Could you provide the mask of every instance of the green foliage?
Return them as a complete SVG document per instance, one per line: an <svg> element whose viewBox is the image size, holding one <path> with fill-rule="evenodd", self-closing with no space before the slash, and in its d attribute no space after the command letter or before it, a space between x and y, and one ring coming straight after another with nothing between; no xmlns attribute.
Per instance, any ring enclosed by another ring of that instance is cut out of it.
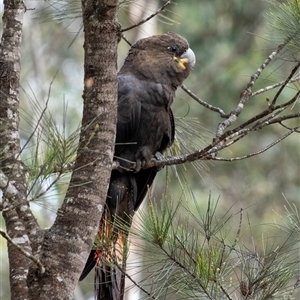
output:
<svg viewBox="0 0 300 300"><path fill-rule="evenodd" d="M135 254L141 256L143 263L142 279L136 284L148 295L139 299L292 299L299 284L297 277L299 271L300 263L298 254L300 241L299 222L299 214L294 210L294 204L290 204L285 220L289 220L288 226L283 225L286 235L281 237L280 230L273 236L256 240L251 233L253 251L247 245L247 238L253 229L257 230L256 226L243 224L243 211L236 213L227 212L222 215L217 214L217 201L214 205L212 199L208 200L206 211L191 215L190 210L184 205L185 201L181 200L177 202L172 199L173 207L170 206L170 199L165 198L158 206L151 201L147 209L138 212L139 226L132 229L131 236L132 240L141 239L144 243L137 243L134 248ZM182 209L187 211L186 217L182 217ZM231 225L233 230L227 230ZM297 236L294 234L297 227ZM129 274L128 279L133 280Z"/></svg>
<svg viewBox="0 0 300 300"><path fill-rule="evenodd" d="M293 54L289 58L296 62L300 60L299 52L300 54L300 2L297 0L288 0L282 3L272 0L270 2L272 6L267 18L271 27L273 28L276 34L281 36L283 40L290 39L289 47Z"/></svg>
<svg viewBox="0 0 300 300"><path fill-rule="evenodd" d="M27 182L28 201L34 201L46 197L46 194L56 187L66 179L67 184L70 177L65 178L72 170L76 155L79 133L78 129L71 134L67 134L67 105L64 104L62 118L63 116L62 126L60 127L48 108L48 104L51 91L51 85L48 98L44 105L31 98L29 94L25 93L29 102L31 107L30 114L25 111L21 111L22 122L27 123L26 127L31 127L31 132L27 132L28 137L22 148L20 153L22 160L26 166L27 174L26 178Z"/></svg>
<svg viewBox="0 0 300 300"><path fill-rule="evenodd" d="M297 0L289 0L285 2L281 3L275 0L271 0L272 7L270 12L267 16L269 17L269 22L276 32L281 34L285 39L290 37L294 39L295 44L299 42L300 28L300 2Z"/></svg>
<svg viewBox="0 0 300 300"><path fill-rule="evenodd" d="M148 212L141 210L137 217L140 219L138 231L143 233L142 239L149 241L160 246L167 242L170 235L171 226L176 214L180 204L180 202L174 206L173 202L167 196L163 201L165 205L149 200Z"/></svg>
<svg viewBox="0 0 300 300"><path fill-rule="evenodd" d="M220 248L216 246L210 246L206 249L202 249L200 252L196 261L196 275L204 288L208 288L210 280L211 282L215 281L218 274L219 268L219 262L221 258L222 252L222 248Z"/></svg>

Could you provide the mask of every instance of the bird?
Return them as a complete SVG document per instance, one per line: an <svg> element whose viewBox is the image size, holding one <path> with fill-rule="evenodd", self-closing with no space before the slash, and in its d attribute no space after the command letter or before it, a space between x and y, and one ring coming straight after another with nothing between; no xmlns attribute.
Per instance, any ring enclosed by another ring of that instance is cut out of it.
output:
<svg viewBox="0 0 300 300"><path fill-rule="evenodd" d="M133 215L143 201L159 170L156 166L146 169L142 168L144 164L154 158L161 158L165 151L173 144L175 136L175 126L173 113L171 109L176 90L188 76L196 61L195 54L190 48L186 39L178 34L171 32L159 35L155 35L141 39L132 45L122 67L117 75L118 85L118 97L117 122L114 159L118 164L118 168L112 171L107 195L106 204L100 223L95 245L91 251L79 280L83 280L91 270L95 267L95 299L108 300L122 300L124 293L126 266L127 241L128 231L123 227L130 228Z"/></svg>

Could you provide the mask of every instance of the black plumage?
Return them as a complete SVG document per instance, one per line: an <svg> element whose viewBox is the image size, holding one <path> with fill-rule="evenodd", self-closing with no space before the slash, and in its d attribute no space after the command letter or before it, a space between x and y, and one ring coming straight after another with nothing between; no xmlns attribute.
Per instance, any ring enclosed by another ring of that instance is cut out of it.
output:
<svg viewBox="0 0 300 300"><path fill-rule="evenodd" d="M99 227L97 249L92 250L85 267L81 275L80 280L84 278L96 264L95 281L96 299L109 299L118 300L123 299L125 263L123 249L128 233L114 225L115 218L130 226L132 216L142 202L158 171L156 167L141 169L143 163L153 158L157 152L164 153L166 149L173 144L175 132L174 119L171 107L177 88L189 74L191 69L195 62L195 57L186 40L182 37L174 33L163 34L140 40L133 45L118 75L118 112L115 154L114 160L118 161L120 166L117 170L112 171L106 204L106 208ZM113 261L118 267L111 267L109 261Z"/></svg>

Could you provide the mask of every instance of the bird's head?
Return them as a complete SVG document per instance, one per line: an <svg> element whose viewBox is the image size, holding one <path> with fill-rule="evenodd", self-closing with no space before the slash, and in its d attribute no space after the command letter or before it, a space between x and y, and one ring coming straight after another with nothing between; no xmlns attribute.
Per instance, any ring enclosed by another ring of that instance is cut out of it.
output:
<svg viewBox="0 0 300 300"><path fill-rule="evenodd" d="M189 74L191 69L195 65L196 59L194 53L189 47L189 45L186 39L179 35L174 33L169 33L161 35L156 35L146 38L138 40L131 48L122 68L121 68L120 73L130 72L142 80L143 78L164 84L168 84L177 88Z"/></svg>

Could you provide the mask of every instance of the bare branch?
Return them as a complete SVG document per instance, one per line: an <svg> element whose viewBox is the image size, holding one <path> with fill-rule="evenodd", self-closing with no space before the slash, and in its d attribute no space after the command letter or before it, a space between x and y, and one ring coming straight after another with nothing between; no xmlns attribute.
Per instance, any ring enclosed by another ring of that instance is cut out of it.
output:
<svg viewBox="0 0 300 300"><path fill-rule="evenodd" d="M276 123L280 123L285 120L291 119L298 118L300 117L300 112L298 112L296 113L283 116L279 116L279 117L272 119L274 120L268 121L269 122L265 125L271 125ZM298 128L297 126L296 128Z"/></svg>
<svg viewBox="0 0 300 300"><path fill-rule="evenodd" d="M21 247L16 243L14 241L4 230L0 228L0 234L12 245L16 248L24 255L35 263L37 264L40 269L41 274L43 274L45 272L45 268L38 259L33 256L29 253L27 252Z"/></svg>
<svg viewBox="0 0 300 300"><path fill-rule="evenodd" d="M181 87L187 94L195 100L201 105L215 112L218 112L222 118L227 118L230 116L224 112L221 108L213 106L209 104L203 100L198 97L190 90L183 84L182 83Z"/></svg>
<svg viewBox="0 0 300 300"><path fill-rule="evenodd" d="M222 160L214 156L219 151L235 143L251 132L259 130L267 126L277 123L281 124L282 121L290 119L299 118L300 116L300 112L295 113L284 116L275 117L279 112L275 112L272 116L255 124L249 128L241 128L242 126L239 127L239 131L235 129L229 132L224 133L224 135L220 137L220 139L214 142L205 148L190 154L183 154L178 156L170 157L166 157L158 161L155 159L150 160L149 162L143 165L143 168L147 168L155 166L158 167L162 167L166 165L173 165L180 164L197 160L201 159L204 160ZM253 155L249 155L249 157L262 153L281 141L294 132L298 132L299 126L297 126L289 131L289 132L267 147L263 150L259 151ZM246 155L245 157L234 159L228 159L228 161L238 160L247 158ZM285 108L281 108L282 110Z"/></svg>
<svg viewBox="0 0 300 300"><path fill-rule="evenodd" d="M266 147L265 148L253 153L238 157L229 158L219 157L212 157L211 160L221 161L225 161L229 162L246 159L260 154L265 152L274 146L282 141L289 136L294 132L296 132L299 127L300 129L300 126L296 127L297 128L292 129L284 135L275 141L271 143Z"/></svg>
<svg viewBox="0 0 300 300"><path fill-rule="evenodd" d="M255 95L261 94L272 89L282 86L286 82L285 80L274 84L258 90L252 93L252 97L257 96ZM300 75L297 76L291 79L290 80L288 83L292 83L295 82L300 81Z"/></svg>
<svg viewBox="0 0 300 300"><path fill-rule="evenodd" d="M235 122L242 111L246 102L252 97L252 92L251 90L255 83L257 79L258 79L262 72L269 64L280 51L288 44L291 39L291 37L284 42L278 45L278 46L275 51L272 52L269 56L258 69L255 73L256 74L252 75L250 81L247 86L245 90L241 93L240 100L235 110L233 110L230 114L229 118L219 124L217 129L216 138L218 138L223 134L225 129Z"/></svg>
<svg viewBox="0 0 300 300"><path fill-rule="evenodd" d="M278 105L274 107L269 106L268 108L257 115L248 120L242 124L238 127L230 131L228 131L225 133L224 134L225 136L228 135L232 134L232 132L236 132L240 130L242 128L244 128L252 123L261 119L272 113L277 110L278 110L281 112L291 105L295 103L297 100L299 96L300 91L298 91L294 97L290 100L280 105ZM273 116L270 117L274 117L274 114Z"/></svg>
<svg viewBox="0 0 300 300"><path fill-rule="evenodd" d="M121 33L122 32L128 31L141 25L145 23L151 19L153 18L164 10L167 6L171 4L172 0L168 0L164 5L159 8L156 12L152 14L148 17L147 18L142 20L136 24L133 25L123 29L121 29Z"/></svg>
<svg viewBox="0 0 300 300"><path fill-rule="evenodd" d="M271 106L272 108L275 104L278 98L288 83L292 78L299 68L300 66L300 61L293 69L288 77L285 81L284 83L276 94L271 104Z"/></svg>

